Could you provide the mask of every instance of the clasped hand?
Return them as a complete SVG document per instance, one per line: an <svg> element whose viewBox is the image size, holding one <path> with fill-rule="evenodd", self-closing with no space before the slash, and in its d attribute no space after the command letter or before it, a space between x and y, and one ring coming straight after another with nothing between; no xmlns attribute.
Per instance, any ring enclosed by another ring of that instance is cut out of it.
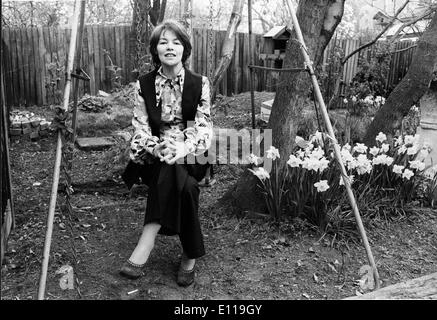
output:
<svg viewBox="0 0 437 320"><path fill-rule="evenodd" d="M188 153L186 149L185 143L181 141L180 142L172 141L164 141L155 146L154 151L154 155L160 159L160 161L165 162L170 165L175 163L179 159L185 157Z"/></svg>

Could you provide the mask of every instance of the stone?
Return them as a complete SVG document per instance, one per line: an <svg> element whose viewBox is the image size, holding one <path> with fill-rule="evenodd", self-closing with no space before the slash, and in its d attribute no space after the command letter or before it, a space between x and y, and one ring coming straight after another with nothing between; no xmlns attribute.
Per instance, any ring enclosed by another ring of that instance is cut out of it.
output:
<svg viewBox="0 0 437 320"><path fill-rule="evenodd" d="M39 136L39 131L32 131L30 134L30 138L31 140L35 140L39 139L40 135Z"/></svg>
<svg viewBox="0 0 437 320"><path fill-rule="evenodd" d="M110 147L114 145L115 141L110 137L82 137L76 139L76 142L79 148L85 150L102 150Z"/></svg>
<svg viewBox="0 0 437 320"><path fill-rule="evenodd" d="M29 123L29 127L26 127L28 126L22 128L22 134L25 135L29 135L32 131L31 127L30 126L30 121Z"/></svg>
<svg viewBox="0 0 437 320"><path fill-rule="evenodd" d="M44 120L43 119L40 123L40 129L43 130L48 129L50 127L51 123L51 122Z"/></svg>
<svg viewBox="0 0 437 320"><path fill-rule="evenodd" d="M31 129L31 122L28 120L23 120L22 122L21 120L21 125L22 129Z"/></svg>
<svg viewBox="0 0 437 320"><path fill-rule="evenodd" d="M20 136L22 133L22 129L20 128L14 128L10 129L10 135L13 136Z"/></svg>
<svg viewBox="0 0 437 320"><path fill-rule="evenodd" d="M38 127L40 125L41 119L33 118L34 119L30 119L32 127Z"/></svg>
<svg viewBox="0 0 437 320"><path fill-rule="evenodd" d="M12 122L11 124L11 128L18 129L18 127L21 131L21 122Z"/></svg>

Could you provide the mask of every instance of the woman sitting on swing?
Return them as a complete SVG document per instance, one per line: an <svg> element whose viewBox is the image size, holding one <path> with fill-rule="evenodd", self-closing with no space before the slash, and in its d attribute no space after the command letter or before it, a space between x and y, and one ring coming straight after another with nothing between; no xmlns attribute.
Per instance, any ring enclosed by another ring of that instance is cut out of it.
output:
<svg viewBox="0 0 437 320"><path fill-rule="evenodd" d="M213 133L210 111L210 90L208 78L194 73L184 67L192 48L189 36L182 26L177 21L167 20L155 28L151 35L150 48L155 70L138 78L137 85L139 89L132 122L135 130L131 143L130 161L123 175L123 179L130 189L137 177L131 173L136 172L149 187L143 231L138 243L128 260L122 266L120 274L131 279L136 279L143 275L143 268L147 261L158 233L165 235L178 235L183 249L181 262L177 275L177 283L182 286L187 286L193 283L195 274L195 260L205 254L202 232L198 216L199 198L199 189L198 182L202 180L209 165L193 163L188 165L187 156L202 156L210 146Z"/></svg>

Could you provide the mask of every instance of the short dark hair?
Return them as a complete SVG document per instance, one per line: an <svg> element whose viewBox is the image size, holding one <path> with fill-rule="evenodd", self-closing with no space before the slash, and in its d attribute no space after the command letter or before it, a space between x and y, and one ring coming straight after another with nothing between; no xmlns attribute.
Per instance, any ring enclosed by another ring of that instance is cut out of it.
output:
<svg viewBox="0 0 437 320"><path fill-rule="evenodd" d="M158 55L157 48L158 43L161 35L164 30L169 30L173 31L178 39L182 44L184 48L182 58L182 62L184 65L191 53L192 47L190 41L190 37L182 24L174 20L166 20L154 28L151 35L150 41L150 45L149 49L152 56L152 60L155 67L158 68L162 65Z"/></svg>

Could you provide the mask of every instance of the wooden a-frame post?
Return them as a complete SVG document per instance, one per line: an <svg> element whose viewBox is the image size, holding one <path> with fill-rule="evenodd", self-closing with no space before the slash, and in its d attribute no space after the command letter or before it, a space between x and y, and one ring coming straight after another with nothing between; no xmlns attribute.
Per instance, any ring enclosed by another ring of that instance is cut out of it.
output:
<svg viewBox="0 0 437 320"><path fill-rule="evenodd" d="M307 50L296 14L293 6L291 0L287 0L291 15L292 21L297 38L300 43L300 47L307 67L310 74L312 83L317 100L318 101L329 136L333 144L335 157L340 167L341 173L347 192L348 197L357 223L359 231L365 247L369 262L372 268L376 290L380 287L379 275L369 243L366 234L357 205L346 170L341 159L340 147L334 133L333 129L320 89L317 79L315 75L313 66L309 56Z"/></svg>
<svg viewBox="0 0 437 320"><path fill-rule="evenodd" d="M53 180L47 223L46 235L45 240L41 273L38 294L38 300L43 300L45 293L47 273L50 251L56 202L59 181L61 160L62 142L62 133L61 129L58 129L57 136L57 143L55 165L54 169ZM63 108L66 113L68 110L69 101L71 86L71 76L73 69L73 65L76 47L76 42L81 0L75 0L74 13L73 12L72 28L69 49L66 74L66 83L64 89Z"/></svg>

